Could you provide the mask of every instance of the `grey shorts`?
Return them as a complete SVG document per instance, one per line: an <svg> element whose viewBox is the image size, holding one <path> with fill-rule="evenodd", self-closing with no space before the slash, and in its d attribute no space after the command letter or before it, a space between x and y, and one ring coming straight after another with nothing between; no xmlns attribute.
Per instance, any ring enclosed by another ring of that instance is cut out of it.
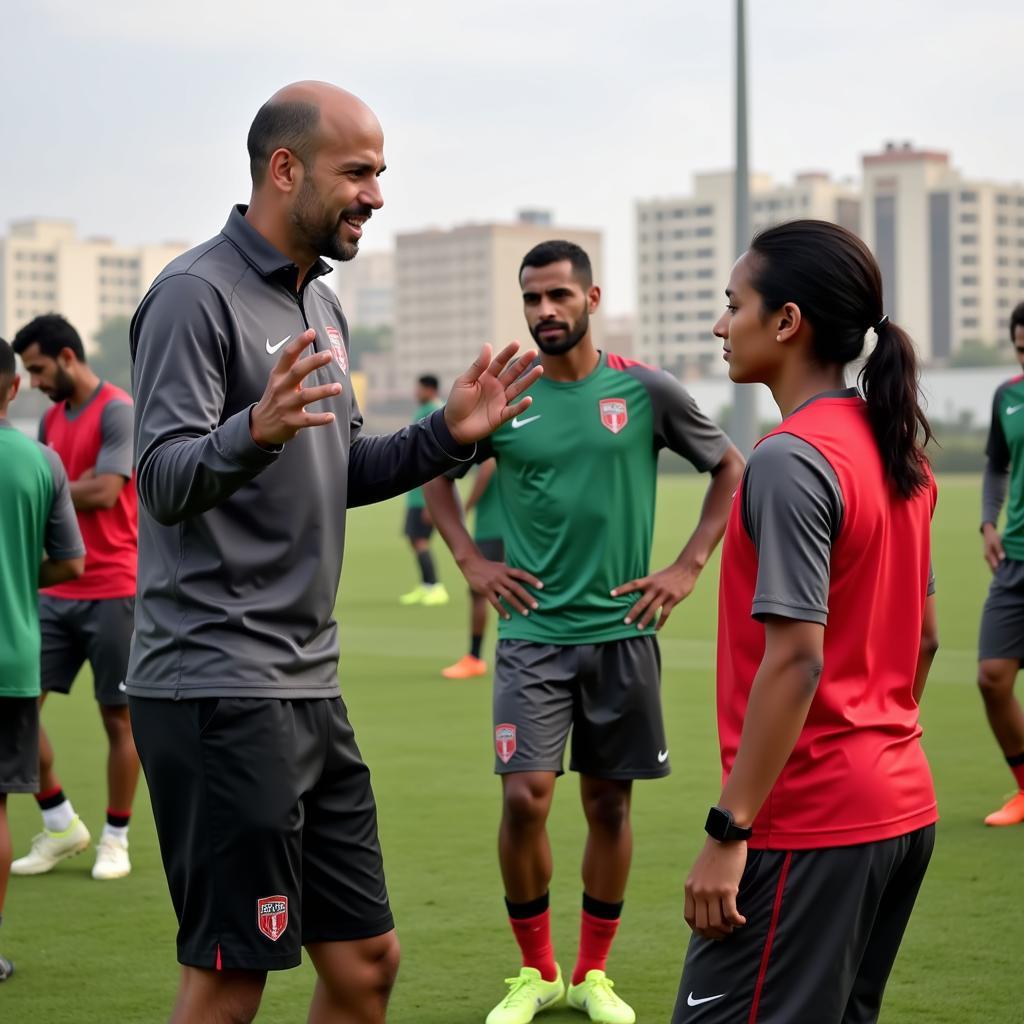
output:
<svg viewBox="0 0 1024 1024"><path fill-rule="evenodd" d="M0 793L37 793L39 788L39 705L37 697L0 697Z"/></svg>
<svg viewBox="0 0 1024 1024"><path fill-rule="evenodd" d="M859 845L800 851L749 850L736 904L748 922L721 942L692 935L688 948L672 1024L734 1024L756 1020L760 1024L876 1024L883 993L932 853L936 831L933 825L893 839Z"/></svg>
<svg viewBox="0 0 1024 1024"><path fill-rule="evenodd" d="M83 662L88 661L93 672L95 697L99 704L109 706L127 706L127 695L124 688L129 652L134 626L134 597L82 600L65 599L43 594L39 599L39 613L42 645L41 666L41 687L44 692L69 693Z"/></svg>
<svg viewBox="0 0 1024 1024"><path fill-rule="evenodd" d="M420 540L429 540L432 536L434 528L432 523L425 521L424 516L426 509L422 507L407 508L403 528L404 535L411 541Z"/></svg>
<svg viewBox="0 0 1024 1024"><path fill-rule="evenodd" d="M660 652L654 636L639 636L603 643L574 646L536 643L522 640L500 640L497 646L493 696L495 770L499 775L533 770L562 773L565 744L572 731L570 769L589 776L622 780L665 777L670 771L660 697Z"/></svg>
<svg viewBox="0 0 1024 1024"><path fill-rule="evenodd" d="M1006 558L998 567L993 576L982 614L979 634L979 660L998 659L1019 660L1024 661L1024 562Z"/></svg>

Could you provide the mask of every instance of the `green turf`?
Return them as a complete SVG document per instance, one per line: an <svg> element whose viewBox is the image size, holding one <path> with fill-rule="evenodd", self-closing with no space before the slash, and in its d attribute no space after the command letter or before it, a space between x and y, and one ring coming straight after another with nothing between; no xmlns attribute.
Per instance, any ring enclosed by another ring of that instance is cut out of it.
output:
<svg viewBox="0 0 1024 1024"><path fill-rule="evenodd" d="M482 681L444 682L436 672L463 651L465 602L457 573L445 555L441 570L456 600L445 609L400 609L395 598L413 583L413 563L399 535L401 508L396 504L352 513L341 601L343 687L366 759L373 769L390 887L403 949L403 963L389 1018L396 1024L479 1024L502 992L502 979L517 970L516 952L504 916L495 852L499 786L492 775L488 684ZM1019 917L1024 898L1024 829L985 830L980 821L1011 788L1011 779L988 733L973 683L975 632L987 580L977 535L978 479L943 479L934 537L943 643L925 701L926 744L936 776L942 815L936 854L889 988L882 1021L961 1024L1024 1021L1013 979L1024 948ZM120 882L96 883L89 877L92 856L85 854L44 877L11 880L0 947L17 961L19 975L0 989L2 1024L117 1021L126 1024L164 1020L176 983L174 924L157 853L148 802L140 797L132 833L133 876ZM677 611L663 634L664 698L675 774L668 780L638 785L635 802L636 855L623 924L609 968L623 995L636 1006L641 1023L668 1020L688 935L681 915L683 879L701 840L703 818L718 789L712 674L717 568L713 563L686 606ZM54 699L46 714L67 790L95 834L102 824L104 742L85 676L70 699ZM578 867L583 831L573 776L560 783L551 824L556 870L552 891L556 951L566 971L574 959L580 888ZM667 563L694 521L701 485L695 478L662 478L655 559ZM271 977L259 1020L282 1024L303 1020L313 975L307 965ZM31 799L17 796L10 801L16 852L23 853L39 821ZM583 1019L561 1009L540 1018L555 1024Z"/></svg>

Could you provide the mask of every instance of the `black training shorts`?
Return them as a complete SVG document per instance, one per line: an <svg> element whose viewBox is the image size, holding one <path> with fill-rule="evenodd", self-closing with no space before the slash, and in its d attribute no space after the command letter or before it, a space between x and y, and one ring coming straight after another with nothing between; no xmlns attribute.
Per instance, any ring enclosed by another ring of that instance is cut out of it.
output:
<svg viewBox="0 0 1024 1024"><path fill-rule="evenodd" d="M1024 661L1024 562L1007 558L1000 563L993 575L982 615L979 633L979 660L1000 659Z"/></svg>
<svg viewBox="0 0 1024 1024"><path fill-rule="evenodd" d="M878 1018L883 993L934 847L935 826L928 826L898 838L854 846L794 851L749 850L736 904L748 922L722 941L691 937L672 1024L874 1024Z"/></svg>
<svg viewBox="0 0 1024 1024"><path fill-rule="evenodd" d="M426 511L424 507L407 508L404 526L404 534L410 541L419 540L429 540L432 536L434 528L432 523L425 519Z"/></svg>
<svg viewBox="0 0 1024 1024"><path fill-rule="evenodd" d="M130 648L134 627L134 597L83 600L59 598L42 593L38 599L41 636L41 683L43 691L67 694L84 662L88 660L93 674L95 698L99 704L107 706L125 706L127 702L125 682Z"/></svg>
<svg viewBox="0 0 1024 1024"><path fill-rule="evenodd" d="M39 789L39 703L37 697L0 697L0 793L37 793Z"/></svg>
<svg viewBox="0 0 1024 1024"><path fill-rule="evenodd" d="M385 883L370 776L357 747L341 696L323 699L289 700L226 697L189 700L131 698L130 706L135 739L149 786L162 857L178 924L178 960L183 964L205 968L263 970L292 968L300 963L300 947L310 943L363 939L389 932L394 927Z"/></svg>
<svg viewBox="0 0 1024 1024"><path fill-rule="evenodd" d="M500 774L530 771L563 772L563 752L571 731L571 770L594 777L623 780L664 777L670 772L660 696L660 654L656 637L647 635L586 645L545 644L516 639L498 640L493 689L495 771Z"/></svg>

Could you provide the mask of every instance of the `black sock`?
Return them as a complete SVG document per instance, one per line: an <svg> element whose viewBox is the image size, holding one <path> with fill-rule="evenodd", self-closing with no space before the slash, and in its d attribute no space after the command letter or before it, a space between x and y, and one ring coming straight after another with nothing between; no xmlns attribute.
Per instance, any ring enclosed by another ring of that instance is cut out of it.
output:
<svg viewBox="0 0 1024 1024"><path fill-rule="evenodd" d="M130 822L131 812L121 814L108 808L106 816L107 824L112 827L119 828L124 828L129 826Z"/></svg>
<svg viewBox="0 0 1024 1024"><path fill-rule="evenodd" d="M470 652L473 657L480 658L483 638L482 634L473 634L471 638Z"/></svg>
<svg viewBox="0 0 1024 1024"><path fill-rule="evenodd" d="M61 787L55 791L47 794L45 796L37 794L35 797L40 810L46 810L58 807L67 799Z"/></svg>
<svg viewBox="0 0 1024 1024"><path fill-rule="evenodd" d="M623 900L616 903L610 903L593 898L584 891L582 903L583 910L593 917L608 920L617 920L622 916Z"/></svg>
<svg viewBox="0 0 1024 1024"><path fill-rule="evenodd" d="M548 891L544 895L534 900L523 903L514 903L506 897L505 902L509 918L514 919L526 919L538 916L548 910L550 903L550 897Z"/></svg>
<svg viewBox="0 0 1024 1024"><path fill-rule="evenodd" d="M417 552L417 559L421 573L422 583L425 585L431 585L436 584L437 580L433 558L429 550Z"/></svg>

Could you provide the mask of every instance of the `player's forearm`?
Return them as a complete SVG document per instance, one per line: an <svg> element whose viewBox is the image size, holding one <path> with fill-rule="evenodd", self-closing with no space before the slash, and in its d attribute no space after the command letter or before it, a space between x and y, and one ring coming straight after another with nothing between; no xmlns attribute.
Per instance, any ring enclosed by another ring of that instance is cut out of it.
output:
<svg viewBox="0 0 1024 1024"><path fill-rule="evenodd" d="M1007 470L998 468L989 460L986 464L983 476L982 489L982 524L989 523L997 526L1000 513L1006 497L1009 475Z"/></svg>
<svg viewBox="0 0 1024 1024"><path fill-rule="evenodd" d="M38 587L41 589L57 585L80 577L84 572L85 560L83 556L78 558L60 560L44 559L40 564L38 579Z"/></svg>
<svg viewBox="0 0 1024 1024"><path fill-rule="evenodd" d="M701 514L697 526L677 559L677 564L688 569L701 571L724 534L731 508L733 498L742 476L745 461L739 450L734 447L728 451L714 471L702 505Z"/></svg>
<svg viewBox="0 0 1024 1024"><path fill-rule="evenodd" d="M124 484L124 478L108 474L101 475L70 482L69 489L73 504L77 511L87 511L112 508L116 504L118 496Z"/></svg>
<svg viewBox="0 0 1024 1024"><path fill-rule="evenodd" d="M766 651L753 683L745 715L740 743L732 770L722 791L720 805L732 812L738 824L750 827L770 793L797 743L815 694L822 668L821 645L809 623L791 623L789 636L766 643Z"/></svg>
<svg viewBox="0 0 1024 1024"><path fill-rule="evenodd" d="M424 484L423 491L427 508L431 518L461 569L466 560L479 555L479 551L466 528L454 482L446 477L439 477Z"/></svg>
<svg viewBox="0 0 1024 1024"><path fill-rule="evenodd" d="M926 601L921 641L913 688L913 694L916 702L920 704L923 697L928 675L938 649L939 643L935 594L931 594Z"/></svg>

